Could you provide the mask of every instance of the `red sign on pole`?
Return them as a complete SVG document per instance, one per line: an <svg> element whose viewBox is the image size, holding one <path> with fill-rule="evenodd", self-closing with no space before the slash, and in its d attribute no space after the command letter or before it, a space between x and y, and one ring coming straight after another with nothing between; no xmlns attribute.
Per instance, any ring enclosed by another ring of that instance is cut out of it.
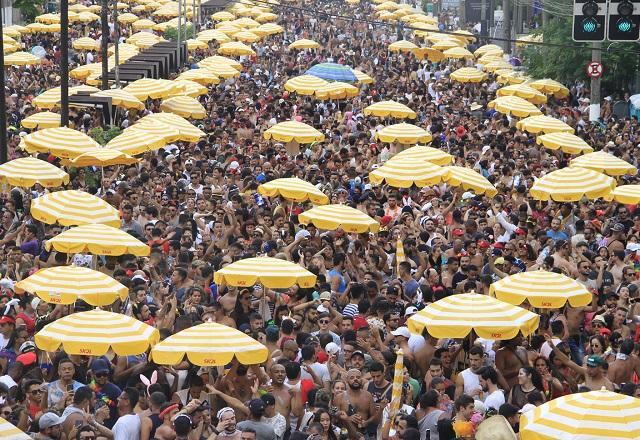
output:
<svg viewBox="0 0 640 440"><path fill-rule="evenodd" d="M601 63L593 61L588 64L587 67L586 72L587 70L587 75L592 78L598 78L602 77L604 71L603 66Z"/></svg>

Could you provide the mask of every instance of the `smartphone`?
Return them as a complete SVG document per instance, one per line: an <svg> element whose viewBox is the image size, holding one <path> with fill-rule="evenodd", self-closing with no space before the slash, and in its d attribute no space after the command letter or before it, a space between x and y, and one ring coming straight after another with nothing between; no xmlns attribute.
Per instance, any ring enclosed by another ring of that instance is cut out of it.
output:
<svg viewBox="0 0 640 440"><path fill-rule="evenodd" d="M83 425L83 420L77 420L74 422L74 426L77 428L78 428Z"/></svg>

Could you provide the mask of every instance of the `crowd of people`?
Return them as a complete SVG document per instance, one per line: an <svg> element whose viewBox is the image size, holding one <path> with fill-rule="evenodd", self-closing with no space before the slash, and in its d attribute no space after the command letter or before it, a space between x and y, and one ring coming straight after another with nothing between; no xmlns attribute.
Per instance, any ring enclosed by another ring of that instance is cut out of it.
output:
<svg viewBox="0 0 640 440"><path fill-rule="evenodd" d="M639 397L638 316L640 253L640 212L636 207L598 200L563 203L534 201L527 191L538 177L567 165L569 156L537 146L532 135L516 128L514 119L486 108L499 86L494 75L477 85L456 83L447 75L467 61L421 62L411 55L388 52L387 45L399 38L396 27L371 22L373 5L363 0L359 5L314 0L301 5L271 5L285 31L255 44L256 57L244 57L241 77L224 81L200 98L208 117L195 123L208 135L196 143L179 142L145 154L136 166L70 168L70 188L95 193L122 212L122 229L150 245L150 257L98 257L97 268L131 289L129 299L107 307L159 328L162 338L205 321L233 327L263 343L270 352L265 364L245 366L236 361L216 368L200 368L185 361L169 367L156 365L147 355L91 357L39 350L33 335L56 319L89 307L79 302L72 306L50 305L31 293L16 294L12 286L42 268L65 265L70 257L43 245L64 228L39 222L29 215L30 202L48 191L43 188L9 188L1 192L0 264L3 313L0 322L0 416L40 440L104 439L129 440L422 439L471 439L484 420L502 416L517 434L520 414L563 395L601 388ZM478 338L440 339L408 331L407 320L428 304L459 292L489 293L490 284L509 275L539 269L569 275L594 293L590 306L540 310L540 326L531 337L492 342ZM404 189L371 185L367 174L390 156L390 146L374 139L384 120L362 114L365 106L388 98L406 104L418 114L414 123L433 133L432 145L455 156L455 164L475 169L495 185L500 194L490 199L445 185ZM298 177L316 185L332 202L353 205L378 221L382 227L377 234L353 234L298 224L297 216L313 205L260 196L258 186L279 177ZM638 120L606 118L590 123L584 99L590 91L576 81L567 100L549 99L542 111L571 125L595 150L607 151L637 166L639 141ZM30 101L41 92L59 84L57 34L31 34L24 41L27 46L41 45L48 53L41 65L7 69L6 84L10 157L22 157L20 120L37 111ZM233 262L258 255L294 261L318 276L315 287L282 289L215 285L214 272ZM323 60L342 63L365 72L375 80L353 99L323 102L284 91L283 82ZM323 132L327 139L289 155L285 146L262 138L268 127L296 117ZM403 350L405 371L401 401L392 406L392 383L397 349ZM87 131L102 124L90 109L71 108L73 127ZM124 128L160 105L153 100L145 111L123 111L115 123ZM289 51L286 45L300 38L314 39L322 48L309 51ZM74 27L72 34L100 37L99 30ZM397 238L402 240L406 260L395 264ZM443 14L441 29L449 30L458 17ZM190 64L212 53L206 50L191 54ZM74 63L86 63L87 55L71 53Z"/></svg>

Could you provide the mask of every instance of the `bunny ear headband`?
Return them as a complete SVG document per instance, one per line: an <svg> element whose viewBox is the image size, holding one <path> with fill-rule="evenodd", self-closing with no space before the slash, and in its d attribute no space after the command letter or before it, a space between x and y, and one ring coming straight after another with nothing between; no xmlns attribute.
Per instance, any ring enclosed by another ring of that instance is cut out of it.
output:
<svg viewBox="0 0 640 440"><path fill-rule="evenodd" d="M149 391L150 386L156 383L158 378L158 376L157 371L153 371L150 380L145 376L142 374L139 376L142 383L146 386L147 392L147 396L150 394Z"/></svg>

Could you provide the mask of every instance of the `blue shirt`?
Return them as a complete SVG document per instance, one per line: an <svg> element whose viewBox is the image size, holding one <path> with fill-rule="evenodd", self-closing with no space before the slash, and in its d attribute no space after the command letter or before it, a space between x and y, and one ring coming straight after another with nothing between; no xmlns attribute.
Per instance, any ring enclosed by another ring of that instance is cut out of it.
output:
<svg viewBox="0 0 640 440"><path fill-rule="evenodd" d="M560 240L568 240L568 235L563 231L554 231L550 229L546 232L547 237L551 238L554 242Z"/></svg>

